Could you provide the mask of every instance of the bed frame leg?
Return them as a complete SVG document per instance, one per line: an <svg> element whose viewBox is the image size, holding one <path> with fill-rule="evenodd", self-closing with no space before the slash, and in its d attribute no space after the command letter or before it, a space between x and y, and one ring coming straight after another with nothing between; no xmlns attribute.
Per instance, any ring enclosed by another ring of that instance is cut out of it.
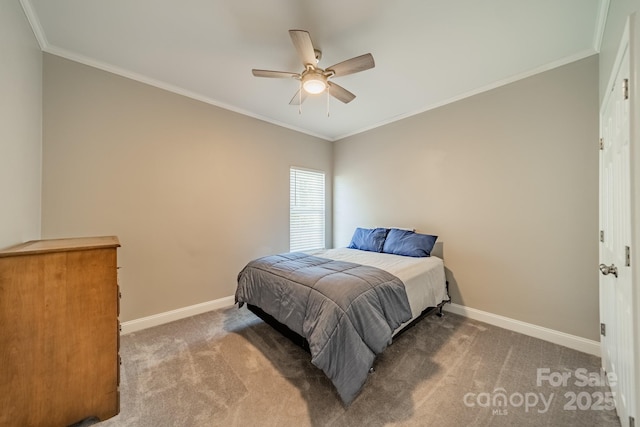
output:
<svg viewBox="0 0 640 427"><path fill-rule="evenodd" d="M447 280L446 279L445 283L448 300L446 300L442 302L438 305L438 309L437 316L441 318L444 316L443 309L444 305L447 303L451 303L451 299L449 295L449 281Z"/></svg>

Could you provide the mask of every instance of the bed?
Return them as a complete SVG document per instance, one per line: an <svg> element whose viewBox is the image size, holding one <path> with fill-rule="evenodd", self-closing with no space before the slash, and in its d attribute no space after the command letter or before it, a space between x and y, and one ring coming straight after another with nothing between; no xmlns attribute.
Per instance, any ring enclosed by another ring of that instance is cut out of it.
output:
<svg viewBox="0 0 640 427"><path fill-rule="evenodd" d="M238 286L235 298L240 307L246 303L250 310L310 352L312 363L322 370L333 383L341 399L346 405L350 404L363 387L375 359L399 334L427 313L436 309L441 315L442 305L449 301L442 258L430 255L437 237L398 229L367 229L357 228L349 247L303 253L297 252L267 256L249 262L238 276Z"/></svg>

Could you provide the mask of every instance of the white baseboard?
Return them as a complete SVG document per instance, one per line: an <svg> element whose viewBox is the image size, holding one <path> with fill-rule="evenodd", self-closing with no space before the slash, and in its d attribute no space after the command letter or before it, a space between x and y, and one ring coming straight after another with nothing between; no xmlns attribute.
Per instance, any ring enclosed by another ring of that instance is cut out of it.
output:
<svg viewBox="0 0 640 427"><path fill-rule="evenodd" d="M445 311L460 315L519 333L537 338L600 357L601 353L600 343L595 341L557 331L487 312L452 303L444 306ZM122 334L127 334L207 312L222 308L234 306L234 296L230 296L206 302L122 323Z"/></svg>
<svg viewBox="0 0 640 427"><path fill-rule="evenodd" d="M576 350L601 357L601 348L599 342L572 335L543 327L498 315L452 303L444 306L445 311L463 316L526 335L544 340Z"/></svg>
<svg viewBox="0 0 640 427"><path fill-rule="evenodd" d="M235 297L230 296L170 311L142 318L124 322L121 325L121 334L126 334L149 328L203 313L214 310L233 306Z"/></svg>

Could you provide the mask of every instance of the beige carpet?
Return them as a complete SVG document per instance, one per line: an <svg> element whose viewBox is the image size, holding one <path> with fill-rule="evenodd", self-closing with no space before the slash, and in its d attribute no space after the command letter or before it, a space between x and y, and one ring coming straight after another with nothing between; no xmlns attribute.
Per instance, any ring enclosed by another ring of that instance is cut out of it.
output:
<svg viewBox="0 0 640 427"><path fill-rule="evenodd" d="M310 363L310 356L246 310L234 307L204 314L121 337L121 414L97 425L101 426L432 426L620 426L614 411L606 409L607 401L599 402L610 389L599 384L599 358L452 314L426 318L396 340L378 359L362 392L348 408L343 405L329 380ZM592 386L584 384L583 374L589 374Z"/></svg>

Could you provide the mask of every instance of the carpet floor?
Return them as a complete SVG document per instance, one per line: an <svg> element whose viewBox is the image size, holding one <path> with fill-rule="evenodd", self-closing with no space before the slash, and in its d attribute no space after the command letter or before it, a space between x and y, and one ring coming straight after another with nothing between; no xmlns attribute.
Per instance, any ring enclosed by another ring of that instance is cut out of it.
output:
<svg viewBox="0 0 640 427"><path fill-rule="evenodd" d="M117 426L153 427L164 426L443 426L620 426L609 398L609 388L600 372L600 358L449 313L442 318L430 315L401 336L379 356L363 390L348 408L343 405L331 383L322 372L311 364L310 355L264 323L245 308L232 307L203 314L123 336L121 340L121 414L96 425L100 427Z"/></svg>

